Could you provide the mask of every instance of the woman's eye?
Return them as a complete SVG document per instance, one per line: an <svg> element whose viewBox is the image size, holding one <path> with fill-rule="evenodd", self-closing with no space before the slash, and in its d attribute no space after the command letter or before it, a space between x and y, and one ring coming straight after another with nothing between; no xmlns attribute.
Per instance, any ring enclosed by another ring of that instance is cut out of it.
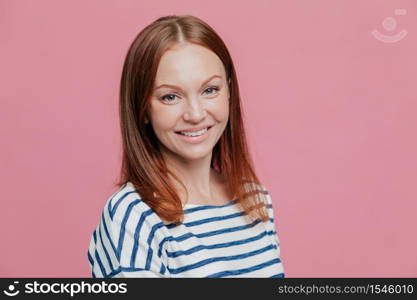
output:
<svg viewBox="0 0 417 300"><path fill-rule="evenodd" d="M161 100L162 100L166 102L174 102L178 96L174 94L167 94L163 96L162 95ZM212 95L218 92L219 90L219 88L214 86L212 87L208 87L204 92L210 95Z"/></svg>
<svg viewBox="0 0 417 300"><path fill-rule="evenodd" d="M209 94L213 94L219 90L219 88L217 87L210 87L206 89L205 92L208 91L209 91Z"/></svg>
<svg viewBox="0 0 417 300"><path fill-rule="evenodd" d="M161 98L161 99L167 102L172 102L176 99L172 97L177 97L176 95L172 94L168 94L164 96Z"/></svg>

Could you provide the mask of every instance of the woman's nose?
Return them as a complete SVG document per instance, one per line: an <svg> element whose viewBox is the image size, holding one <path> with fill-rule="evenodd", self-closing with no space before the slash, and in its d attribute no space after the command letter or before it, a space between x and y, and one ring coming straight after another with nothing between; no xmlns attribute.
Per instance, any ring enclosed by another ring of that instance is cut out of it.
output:
<svg viewBox="0 0 417 300"><path fill-rule="evenodd" d="M188 100L190 101L185 101L187 102L184 113L184 120L189 122L198 123L205 118L206 114L206 111L204 106L201 101L202 100L197 97L192 99Z"/></svg>

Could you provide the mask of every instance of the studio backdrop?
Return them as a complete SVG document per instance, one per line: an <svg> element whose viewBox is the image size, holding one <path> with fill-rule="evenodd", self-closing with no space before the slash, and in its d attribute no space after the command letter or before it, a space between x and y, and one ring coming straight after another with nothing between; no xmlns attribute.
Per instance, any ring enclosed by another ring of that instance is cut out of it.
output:
<svg viewBox="0 0 417 300"><path fill-rule="evenodd" d="M121 145L118 110L119 84L124 57L132 40L143 27L163 15L194 15L209 23L224 39L234 60L241 94L250 150L262 183L270 192L274 206L276 228L280 238L281 257L287 277L416 277L417 273L417 11L417 1L343 0L215 1L56 1L52 0L26 1L0 0L0 177L2 214L0 224L0 277L91 277L87 257L88 245L106 200L114 192L121 161Z"/></svg>

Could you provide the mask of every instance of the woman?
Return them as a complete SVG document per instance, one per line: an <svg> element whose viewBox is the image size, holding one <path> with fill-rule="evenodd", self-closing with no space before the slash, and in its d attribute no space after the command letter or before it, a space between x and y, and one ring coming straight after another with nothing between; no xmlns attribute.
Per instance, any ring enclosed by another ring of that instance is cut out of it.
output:
<svg viewBox="0 0 417 300"><path fill-rule="evenodd" d="M162 17L145 28L134 40L127 54L122 73L120 95L120 115L123 145L122 171L117 191L108 199L103 210L100 223L93 233L88 252L88 257L93 277L284 277L284 271L280 256L279 239L275 229L271 199L265 188L260 184L252 166L247 147L241 113L238 83L233 63L225 44L213 29L200 19L187 15Z"/></svg>

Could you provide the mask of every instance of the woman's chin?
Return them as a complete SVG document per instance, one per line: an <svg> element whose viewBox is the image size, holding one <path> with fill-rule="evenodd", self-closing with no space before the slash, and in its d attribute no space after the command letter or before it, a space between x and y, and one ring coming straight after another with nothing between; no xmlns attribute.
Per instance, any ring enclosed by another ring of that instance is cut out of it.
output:
<svg viewBox="0 0 417 300"><path fill-rule="evenodd" d="M189 151L185 152L185 151L181 153L176 153L185 160L190 161L194 161L203 159L212 154L212 149L208 151L207 150L203 151ZM190 150L192 149L187 149Z"/></svg>

